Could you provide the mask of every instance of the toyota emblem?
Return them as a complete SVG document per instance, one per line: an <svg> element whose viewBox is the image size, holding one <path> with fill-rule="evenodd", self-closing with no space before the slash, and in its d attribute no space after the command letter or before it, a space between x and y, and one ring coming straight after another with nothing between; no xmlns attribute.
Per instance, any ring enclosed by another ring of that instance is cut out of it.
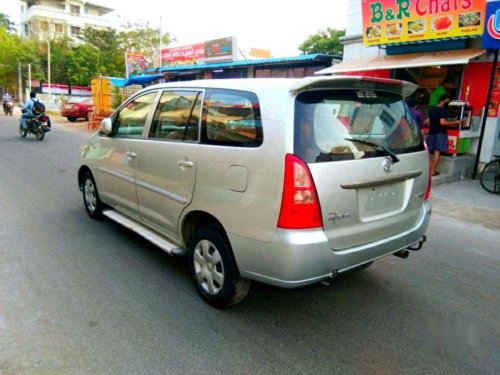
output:
<svg viewBox="0 0 500 375"><path fill-rule="evenodd" d="M392 171L394 167L394 164L391 158L387 157L389 158L384 159L383 164L383 170L387 173L393 172Z"/></svg>

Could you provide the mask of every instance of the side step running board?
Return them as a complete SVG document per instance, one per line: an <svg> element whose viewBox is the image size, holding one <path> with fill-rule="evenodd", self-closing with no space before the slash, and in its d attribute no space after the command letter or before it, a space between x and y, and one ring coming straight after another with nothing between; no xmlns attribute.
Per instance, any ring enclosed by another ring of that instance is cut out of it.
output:
<svg viewBox="0 0 500 375"><path fill-rule="evenodd" d="M166 252L171 255L180 256L187 256L187 249L180 248L173 243L162 237L151 230L122 214L114 210L104 210L103 215L140 235Z"/></svg>

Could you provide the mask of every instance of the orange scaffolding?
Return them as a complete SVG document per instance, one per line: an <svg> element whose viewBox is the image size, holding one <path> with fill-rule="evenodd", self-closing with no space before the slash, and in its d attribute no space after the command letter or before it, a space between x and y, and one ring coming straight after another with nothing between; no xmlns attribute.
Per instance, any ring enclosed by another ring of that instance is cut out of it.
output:
<svg viewBox="0 0 500 375"><path fill-rule="evenodd" d="M94 129L98 128L101 121L105 118L110 116L113 111L112 105L113 101L113 97L111 83L109 78L100 76L91 79L91 84L93 104L93 112L89 117L88 128Z"/></svg>

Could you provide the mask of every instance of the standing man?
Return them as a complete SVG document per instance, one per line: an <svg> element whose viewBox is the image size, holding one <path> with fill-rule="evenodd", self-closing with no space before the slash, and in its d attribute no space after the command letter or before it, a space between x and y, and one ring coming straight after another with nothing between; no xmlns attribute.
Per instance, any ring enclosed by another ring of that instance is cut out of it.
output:
<svg viewBox="0 0 500 375"><path fill-rule="evenodd" d="M451 93L455 88L455 82L453 78L448 76L443 80L442 85L439 86L435 88L431 94L428 105L430 109L431 108L437 106L439 99L441 95L446 94L451 95Z"/></svg>
<svg viewBox="0 0 500 375"><path fill-rule="evenodd" d="M451 121L447 121L448 115L447 107L450 101L450 96L447 94L442 94L439 99L437 106L431 109L429 115L429 131L426 139L430 154L433 153L433 158L431 166L431 175L434 176L441 174L436 170L440 160L440 152L446 152L448 148L448 139L446 127L453 127L457 126L465 120Z"/></svg>
<svg viewBox="0 0 500 375"><path fill-rule="evenodd" d="M407 101L409 107L416 122L418 127L424 137L427 133L428 129L428 122L425 118L423 114L418 107L417 103L415 99L409 98Z"/></svg>

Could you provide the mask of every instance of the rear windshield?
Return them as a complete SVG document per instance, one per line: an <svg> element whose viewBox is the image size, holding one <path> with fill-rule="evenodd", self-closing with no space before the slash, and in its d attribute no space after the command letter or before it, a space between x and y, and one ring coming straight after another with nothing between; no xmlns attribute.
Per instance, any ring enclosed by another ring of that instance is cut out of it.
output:
<svg viewBox="0 0 500 375"><path fill-rule="evenodd" d="M423 138L410 110L401 96L383 91L369 90L355 90L348 89L306 92L298 95L295 106L295 135L294 144L295 154L308 163L329 161L348 160L383 156L384 153L379 144L396 154L403 154L424 150ZM364 141L375 145L358 142L354 140Z"/></svg>

